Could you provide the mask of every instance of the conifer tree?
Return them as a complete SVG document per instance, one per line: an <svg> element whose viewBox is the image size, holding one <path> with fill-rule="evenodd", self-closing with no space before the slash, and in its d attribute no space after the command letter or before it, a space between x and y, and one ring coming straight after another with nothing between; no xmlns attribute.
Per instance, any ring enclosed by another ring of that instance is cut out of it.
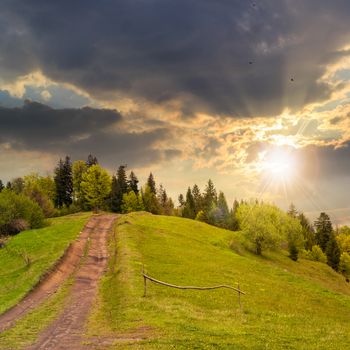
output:
<svg viewBox="0 0 350 350"><path fill-rule="evenodd" d="M128 185L130 190L134 192L137 196L139 192L138 185L139 181L137 177L136 176L132 170L129 176Z"/></svg>
<svg viewBox="0 0 350 350"><path fill-rule="evenodd" d="M216 190L213 183L211 179L209 179L203 194L203 210L206 217L209 218L209 212L216 208L217 202L217 195Z"/></svg>
<svg viewBox="0 0 350 350"><path fill-rule="evenodd" d="M315 238L316 240L316 244L320 246L323 252L326 252L327 245L332 236L333 232L333 229L331 221L329 217L326 213L322 212L319 217L315 222L316 232Z"/></svg>
<svg viewBox="0 0 350 350"><path fill-rule="evenodd" d="M4 186L2 181L0 178L0 193L4 188Z"/></svg>
<svg viewBox="0 0 350 350"><path fill-rule="evenodd" d="M12 185L11 181L8 181L6 185L6 189L11 190L12 190Z"/></svg>
<svg viewBox="0 0 350 350"><path fill-rule="evenodd" d="M298 213L294 204L292 203L291 203L288 211L287 214L293 218L296 218L298 215Z"/></svg>
<svg viewBox="0 0 350 350"><path fill-rule="evenodd" d="M73 194L75 203L81 208L84 208L84 199L83 194L81 188L82 177L84 173L88 170L88 165L83 160L79 160L74 162L72 167L73 179Z"/></svg>
<svg viewBox="0 0 350 350"><path fill-rule="evenodd" d="M183 194L180 194L178 197L178 201L181 208L184 207L185 203L185 202Z"/></svg>
<svg viewBox="0 0 350 350"><path fill-rule="evenodd" d="M97 165L98 163L97 157L96 157L91 154L89 154L89 155L86 162L87 167L90 167L94 165Z"/></svg>
<svg viewBox="0 0 350 350"><path fill-rule="evenodd" d="M142 191L142 197L145 210L154 214L159 214L160 212L160 206L157 198L155 193L153 193L148 185L148 183L145 187L144 191Z"/></svg>
<svg viewBox="0 0 350 350"><path fill-rule="evenodd" d="M203 198L199 188L197 184L195 184L192 189L192 193L195 205L195 208L196 216L198 212L203 209Z"/></svg>
<svg viewBox="0 0 350 350"><path fill-rule="evenodd" d="M126 173L126 165L122 165L118 167L117 176L113 176L112 180L111 201L111 210L114 212L122 212L123 195L127 193L128 191L128 183Z"/></svg>
<svg viewBox="0 0 350 350"><path fill-rule="evenodd" d="M147 184L151 192L155 194L156 196L156 184L152 173L151 172L148 178L147 183Z"/></svg>
<svg viewBox="0 0 350 350"><path fill-rule="evenodd" d="M72 203L73 186L72 165L70 159L67 155L65 160L60 159L58 164L55 170L55 174L54 178L56 190L56 206L60 208L65 204L68 208Z"/></svg>
<svg viewBox="0 0 350 350"><path fill-rule="evenodd" d="M195 208L195 204L193 196L190 188L189 186L186 195L186 200L182 215L182 216L187 218L194 219L196 216Z"/></svg>
<svg viewBox="0 0 350 350"><path fill-rule="evenodd" d="M223 192L221 190L218 197L217 209L218 207L218 216L217 221L219 226L225 228L227 228L229 225L229 210L225 196Z"/></svg>
<svg viewBox="0 0 350 350"><path fill-rule="evenodd" d="M302 232L304 239L304 241L305 249L311 251L313 246L316 244L315 237L315 232L312 226L306 216L302 213L298 214L298 218L302 227Z"/></svg>
<svg viewBox="0 0 350 350"><path fill-rule="evenodd" d="M326 250L325 252L327 256L327 264L337 271L338 270L341 252L339 248L338 244L333 234L332 234L327 244Z"/></svg>

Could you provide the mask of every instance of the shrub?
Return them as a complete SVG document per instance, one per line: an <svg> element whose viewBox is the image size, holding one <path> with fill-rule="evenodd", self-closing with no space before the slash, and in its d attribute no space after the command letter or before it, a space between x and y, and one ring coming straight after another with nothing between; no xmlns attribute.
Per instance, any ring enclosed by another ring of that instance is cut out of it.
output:
<svg viewBox="0 0 350 350"><path fill-rule="evenodd" d="M345 253L342 253L340 257L339 268L339 272L340 272L346 276L349 277L350 275L350 256L348 253L344 252Z"/></svg>
<svg viewBox="0 0 350 350"><path fill-rule="evenodd" d="M326 256L318 245L314 245L311 251L307 251L304 257L310 260L316 261L324 263L327 263L327 256Z"/></svg>
<svg viewBox="0 0 350 350"><path fill-rule="evenodd" d="M44 223L44 217L43 212L39 205L24 195L22 194L17 194L10 190L3 190L0 194L0 234L15 234L25 229L42 227Z"/></svg>
<svg viewBox="0 0 350 350"><path fill-rule="evenodd" d="M203 210L200 210L197 214L195 220L203 222L206 222L206 218L205 214Z"/></svg>

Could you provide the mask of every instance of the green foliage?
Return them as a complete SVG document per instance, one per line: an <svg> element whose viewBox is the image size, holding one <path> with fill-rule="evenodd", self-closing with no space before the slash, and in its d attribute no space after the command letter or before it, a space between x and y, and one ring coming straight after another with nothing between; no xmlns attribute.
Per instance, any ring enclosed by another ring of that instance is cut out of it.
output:
<svg viewBox="0 0 350 350"><path fill-rule="evenodd" d="M130 191L130 192L124 194L123 197L123 202L121 207L122 213L128 213L136 211L140 211L144 210L144 207L141 195L136 195L134 191Z"/></svg>
<svg viewBox="0 0 350 350"><path fill-rule="evenodd" d="M197 213L195 220L202 222L205 222L206 221L206 217L204 212L205 211L201 210Z"/></svg>
<svg viewBox="0 0 350 350"><path fill-rule="evenodd" d="M346 226L340 228L339 233L336 237L339 247L341 250L341 252L345 252L349 254L350 254L350 228Z"/></svg>
<svg viewBox="0 0 350 350"><path fill-rule="evenodd" d="M317 245L314 245L310 251L306 251L305 254L305 258L311 260L324 263L327 263L327 257L323 252L321 248Z"/></svg>
<svg viewBox="0 0 350 350"><path fill-rule="evenodd" d="M126 165L122 165L118 167L117 176L113 176L112 181L111 196L111 200L110 198L111 203L110 205L113 212L122 212L123 195L127 193L129 190L129 188L126 173L125 168L126 170Z"/></svg>
<svg viewBox="0 0 350 350"><path fill-rule="evenodd" d="M152 193L156 195L156 185L153 174L151 172L150 174L147 181L147 185Z"/></svg>
<svg viewBox="0 0 350 350"><path fill-rule="evenodd" d="M107 201L109 197L111 190L111 180L109 175L106 170L102 168L98 165L92 165L82 176L81 188L83 195L84 200L87 204L88 207L95 210L99 209L103 209L107 208Z"/></svg>
<svg viewBox="0 0 350 350"><path fill-rule="evenodd" d="M333 235L332 235L329 241L328 242L326 249L327 261L328 265L332 267L333 269L337 271L339 266L340 257L341 253L339 247L337 243L337 241Z"/></svg>
<svg viewBox="0 0 350 350"><path fill-rule="evenodd" d="M285 225L287 215L274 206L265 204L243 204L239 206L237 213L239 224L246 239L254 245L254 249L257 255L261 255L263 250L274 248L277 248L285 237L284 234L286 230Z"/></svg>
<svg viewBox="0 0 350 350"><path fill-rule="evenodd" d="M327 245L333 234L333 229L331 221L329 217L326 213L322 212L319 217L315 222L316 232L316 244L319 245L323 252L326 252Z"/></svg>
<svg viewBox="0 0 350 350"><path fill-rule="evenodd" d="M339 266L339 272L340 272L346 276L349 277L350 275L350 256L347 252L343 252L340 257Z"/></svg>
<svg viewBox="0 0 350 350"><path fill-rule="evenodd" d="M22 194L17 194L13 191L6 189L0 193L0 234L15 234L26 228L38 228L43 226L44 222L44 216L42 210L39 205L24 195Z"/></svg>
<svg viewBox="0 0 350 350"><path fill-rule="evenodd" d="M189 187L186 194L186 201L182 213L183 217L193 219L196 217L195 203L194 200L191 190L191 188Z"/></svg>
<svg viewBox="0 0 350 350"><path fill-rule="evenodd" d="M94 165L97 165L98 163L97 157L92 155L93 154L89 154L86 162L87 167L90 167Z"/></svg>
<svg viewBox="0 0 350 350"><path fill-rule="evenodd" d="M85 205L84 204L84 198L81 186L83 175L87 170L89 166L87 165L85 161L81 160L76 160L78 161L73 162L72 170L73 174L73 193L74 201L80 208L84 209Z"/></svg>
<svg viewBox="0 0 350 350"><path fill-rule="evenodd" d="M156 195L151 189L148 185L146 185L144 190L142 193L142 197L145 210L151 213L156 214L160 214L160 205L159 203Z"/></svg>
<svg viewBox="0 0 350 350"><path fill-rule="evenodd" d="M207 213L213 208L213 204L217 205L217 193L214 185L211 179L209 179L203 194L203 209L205 213Z"/></svg>
<svg viewBox="0 0 350 350"><path fill-rule="evenodd" d="M137 196L139 193L138 185L139 181L137 177L136 176L133 171L131 171L129 176L128 185L129 190L134 191L134 192Z"/></svg>
<svg viewBox="0 0 350 350"><path fill-rule="evenodd" d="M58 164L55 170L55 174L54 179L56 190L56 199L55 197L56 206L59 208L63 206L71 206L73 199L72 200L73 190L73 184L72 165L69 157L66 156L65 160L60 159Z"/></svg>
<svg viewBox="0 0 350 350"><path fill-rule="evenodd" d="M313 228L306 216L302 213L298 214L298 218L302 227L302 232L304 239L304 245L305 249L310 250L311 250L314 245L316 244L315 233Z"/></svg>
<svg viewBox="0 0 350 350"><path fill-rule="evenodd" d="M4 186L2 181L0 178L0 191L1 193L4 188Z"/></svg>

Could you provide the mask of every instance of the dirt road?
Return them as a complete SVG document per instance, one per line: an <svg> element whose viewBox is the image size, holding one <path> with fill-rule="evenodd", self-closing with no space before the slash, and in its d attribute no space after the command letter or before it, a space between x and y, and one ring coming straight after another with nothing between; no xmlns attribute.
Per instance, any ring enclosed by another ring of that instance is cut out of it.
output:
<svg viewBox="0 0 350 350"><path fill-rule="evenodd" d="M92 218L87 227L88 232L89 248L87 256L81 261L81 265L77 270L75 274L75 279L65 306L61 313L42 333L36 343L26 349L32 350L43 349L47 350L52 349L72 349L77 350L86 348L81 343L85 322L96 296L98 287L98 282L107 266L107 245L106 245L108 233L112 228L116 215L100 215Z"/></svg>

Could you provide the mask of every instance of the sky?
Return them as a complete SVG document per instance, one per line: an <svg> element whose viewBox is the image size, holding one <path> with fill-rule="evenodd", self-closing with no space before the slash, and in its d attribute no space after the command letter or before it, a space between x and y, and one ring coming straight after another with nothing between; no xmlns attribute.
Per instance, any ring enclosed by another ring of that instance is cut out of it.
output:
<svg viewBox="0 0 350 350"><path fill-rule="evenodd" d="M275 203L285 209L292 202L312 219L325 210L337 224L350 223L350 206L348 192L350 180L350 2L346 0L260 0L122 0L1 0L0 25L0 178L4 181L33 172L50 173L60 157L70 155L73 160L86 159L89 153L96 155L102 165L114 173L120 164L127 164L144 182L150 170L174 198L196 182L202 189L210 177L218 189L224 191L229 202L236 198L257 198Z"/></svg>

